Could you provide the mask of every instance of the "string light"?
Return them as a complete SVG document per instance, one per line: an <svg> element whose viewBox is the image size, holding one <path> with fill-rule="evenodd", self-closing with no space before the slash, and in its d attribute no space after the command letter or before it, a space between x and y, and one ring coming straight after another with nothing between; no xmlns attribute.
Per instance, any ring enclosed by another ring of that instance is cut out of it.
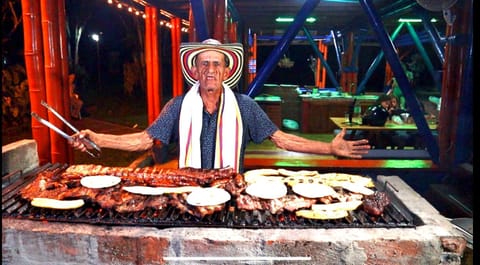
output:
<svg viewBox="0 0 480 265"><path fill-rule="evenodd" d="M118 9L127 8L128 12L133 13L138 16L140 16L141 15L144 20L146 16L146 15L144 11L138 9L126 3L121 2L117 0L107 0L107 3L111 5L115 3ZM188 20L182 19L181 22L185 27L181 27L181 32L183 32L187 33L189 30L190 23ZM167 11L160 9L159 11L160 15L161 15L170 19L175 16ZM169 21L165 20L160 20L159 23L160 26L164 26L169 28L173 27L171 23ZM135 2L141 5L146 6L147 4L146 2L137 0L132 0Z"/></svg>

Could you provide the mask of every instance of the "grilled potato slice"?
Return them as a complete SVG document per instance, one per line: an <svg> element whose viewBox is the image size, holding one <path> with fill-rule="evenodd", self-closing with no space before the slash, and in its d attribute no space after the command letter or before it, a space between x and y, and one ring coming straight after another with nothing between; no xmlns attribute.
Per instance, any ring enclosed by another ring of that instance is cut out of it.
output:
<svg viewBox="0 0 480 265"><path fill-rule="evenodd" d="M344 210L323 211L307 210L299 210L295 212L297 216L306 218L311 219L327 220L332 219L340 219L345 217L348 216L348 211Z"/></svg>

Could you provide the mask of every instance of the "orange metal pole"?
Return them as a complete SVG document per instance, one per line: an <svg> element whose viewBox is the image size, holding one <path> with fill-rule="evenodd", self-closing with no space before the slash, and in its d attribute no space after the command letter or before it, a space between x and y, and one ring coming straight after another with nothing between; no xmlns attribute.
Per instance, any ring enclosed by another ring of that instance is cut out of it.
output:
<svg viewBox="0 0 480 265"><path fill-rule="evenodd" d="M56 0L41 0L40 3L42 20L43 40L45 72L46 93L47 103L55 109L63 116L65 112L63 105L61 74L60 47L58 39L59 30L58 29L58 8ZM54 131L50 131L51 153L51 159L52 163L68 163L67 155L68 144L69 143ZM62 122L53 114L48 111L48 120L54 125L62 130L66 131L66 125Z"/></svg>
<svg viewBox="0 0 480 265"><path fill-rule="evenodd" d="M153 90L153 81L152 77L153 73L152 64L152 56L151 52L152 40L151 29L152 9L151 7L147 6L145 9L146 16L145 21L145 56L146 68L147 100L147 109L148 123L151 124L155 118L153 106L154 106L153 99L154 95Z"/></svg>
<svg viewBox="0 0 480 265"><path fill-rule="evenodd" d="M389 83L393 77L393 73L390 66L388 62L386 62L385 69L385 76L384 85L388 85Z"/></svg>
<svg viewBox="0 0 480 265"><path fill-rule="evenodd" d="M172 26L171 31L172 61L172 71L174 87L174 92L173 96L177 96L183 94L183 78L181 70L179 50L180 50L181 35L181 20L177 17L173 17L171 20Z"/></svg>
<svg viewBox="0 0 480 265"><path fill-rule="evenodd" d="M40 105L41 100L46 100L45 77L43 53L42 52L43 48L41 30L41 22L40 5L39 1L21 0L24 32L24 51L26 70L29 89L30 102L31 106L31 111L37 113L43 117L48 117L47 109ZM46 164L47 162L51 161L50 146L49 130L35 119L31 119L32 135L37 144L37 150L40 165Z"/></svg>
<svg viewBox="0 0 480 265"><path fill-rule="evenodd" d="M319 80L318 87L321 88L325 88L326 86L326 70L325 66L322 65L320 60L316 63L320 65L319 69ZM322 54L326 62L327 58L327 45L324 44L323 40L320 40L319 43L319 50Z"/></svg>
<svg viewBox="0 0 480 265"><path fill-rule="evenodd" d="M322 67L321 61L318 57L316 61L315 82L315 86L319 88L321 87L321 75L320 75ZM318 43L318 50L321 51L321 40L319 40Z"/></svg>
<svg viewBox="0 0 480 265"><path fill-rule="evenodd" d="M152 68L153 74L152 72L153 94L153 114L155 118L160 114L161 108L161 100L162 90L160 81L160 69L158 47L159 47L158 42L158 12L157 8L152 8L152 19L151 36L152 46L151 44L152 52Z"/></svg>

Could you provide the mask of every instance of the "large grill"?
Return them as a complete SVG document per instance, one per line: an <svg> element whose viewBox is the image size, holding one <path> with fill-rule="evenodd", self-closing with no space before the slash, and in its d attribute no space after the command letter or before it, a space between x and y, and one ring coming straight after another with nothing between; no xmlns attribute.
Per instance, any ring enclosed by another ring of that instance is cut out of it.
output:
<svg viewBox="0 0 480 265"><path fill-rule="evenodd" d="M106 210L93 203L86 203L83 207L73 210L57 210L33 207L27 201L20 197L19 192L22 188L35 179L36 175L44 170L56 171L59 175L68 166L59 164L47 164L23 175L17 172L3 177L2 198L2 218L27 219L41 221L76 223L83 223L99 225L146 226L162 228L173 227L212 227L235 228L327 228L388 228L415 227L423 224L421 220L404 206L405 205L383 186L375 189L387 192L391 202L385 209L384 213L378 217L371 216L361 209L351 211L349 216L345 218L332 220L315 220L298 217L292 212L285 211L280 214L272 214L268 211L248 211L237 209L234 199L228 202L223 210L201 218L185 213L181 213L176 207L168 207L162 210L149 208L142 211L127 213L119 213L112 210Z"/></svg>

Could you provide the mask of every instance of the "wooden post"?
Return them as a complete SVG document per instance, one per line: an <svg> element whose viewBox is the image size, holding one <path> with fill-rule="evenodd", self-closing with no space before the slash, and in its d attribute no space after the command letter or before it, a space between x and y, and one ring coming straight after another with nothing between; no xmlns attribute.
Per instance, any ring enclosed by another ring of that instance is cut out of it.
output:
<svg viewBox="0 0 480 265"><path fill-rule="evenodd" d="M221 0L223 1L213 1L212 5L213 9L213 14L215 15L212 27L213 29L212 35L214 39L215 39L223 43L227 42L225 38L226 34L226 5L225 7L226 1Z"/></svg>
<svg viewBox="0 0 480 265"><path fill-rule="evenodd" d="M453 166L455 162L456 145L455 144L457 131L459 124L459 111L460 102L466 100L473 100L470 98L460 98L463 84L463 73L465 70L465 64L468 54L468 45L457 43L446 43L445 50L445 63L443 66L443 75L441 97L441 107L439 117L439 123L438 128L439 134L440 164L445 167ZM469 20L472 19L469 13L472 7L471 4L472 1L460 1L450 9L456 16L455 22L451 25L447 25L445 37L459 35L466 35L473 29L469 28Z"/></svg>
<svg viewBox="0 0 480 265"><path fill-rule="evenodd" d="M65 0L57 0L58 4L58 14L59 36L60 54L61 66L61 70L62 74L61 77L63 93L63 98L64 116L67 120L71 120L71 112L70 108L71 104L70 99L69 74L69 67L67 45L68 42L66 32L66 19ZM67 148L67 155L68 163L71 164L74 162L74 152L73 148Z"/></svg>
<svg viewBox="0 0 480 265"><path fill-rule="evenodd" d="M171 20L172 27L171 30L172 62L172 66L173 88L173 96L177 96L183 94L183 77L180 62L180 57L179 50L180 52L181 34L181 19L177 17L173 17Z"/></svg>
<svg viewBox="0 0 480 265"><path fill-rule="evenodd" d="M40 5L39 1L21 0L24 32L24 52L27 77L28 81L31 111L36 113L43 117L48 117L47 109L40 104L41 100L46 100L45 74L43 52L41 21ZM37 144L37 151L39 158L39 165L45 164L51 160L49 129L35 119L31 119L32 135Z"/></svg>
<svg viewBox="0 0 480 265"><path fill-rule="evenodd" d="M152 49L152 22L151 24L153 8L147 5L145 8L146 19L145 17L145 61L146 69L147 103L147 110L148 124L151 124L155 120L154 104L153 100L154 96L153 77L153 69L152 64L153 66Z"/></svg>
<svg viewBox="0 0 480 265"><path fill-rule="evenodd" d="M63 101L62 79L61 81L62 72L60 56L60 52L58 18L58 6L56 0L41 0L40 3L42 22L44 57L45 73L46 93L47 103L54 108L57 112L63 116L65 116ZM51 130L50 132L51 154L51 163L68 163L67 152L68 142L58 134ZM66 125L62 122L52 113L48 111L48 120L57 127L65 131L67 129Z"/></svg>
<svg viewBox="0 0 480 265"><path fill-rule="evenodd" d="M151 27L151 53L152 75L152 98L151 103L153 104L152 113L154 120L159 115L161 110L162 94L162 86L160 81L161 69L159 61L159 48L158 41L159 43L158 34L158 11L156 7L151 7L151 21L150 19Z"/></svg>

